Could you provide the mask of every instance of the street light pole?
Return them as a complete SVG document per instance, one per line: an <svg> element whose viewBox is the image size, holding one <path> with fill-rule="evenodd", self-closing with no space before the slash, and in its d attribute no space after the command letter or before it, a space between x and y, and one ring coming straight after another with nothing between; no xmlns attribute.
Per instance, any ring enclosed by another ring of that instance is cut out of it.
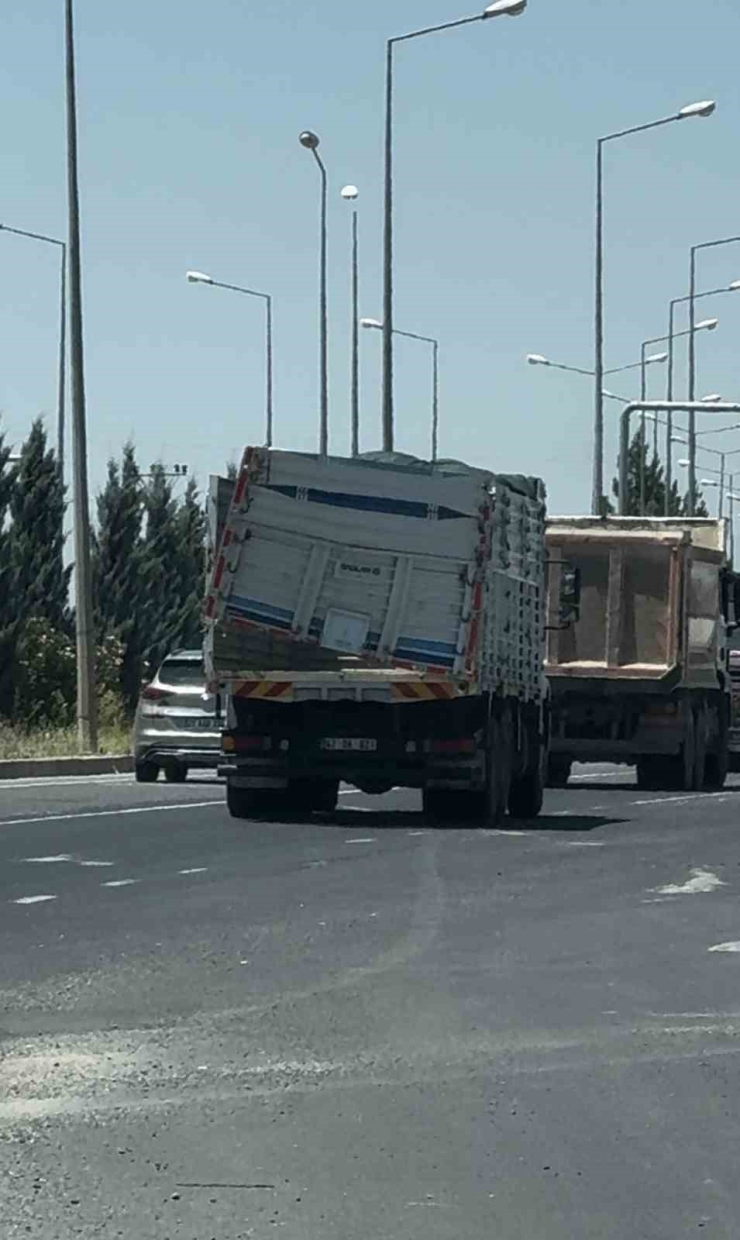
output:
<svg viewBox="0 0 740 1240"><path fill-rule="evenodd" d="M733 236L691 246L690 254L689 293L689 332L688 387L690 403L695 401L696 379L695 336L695 303L697 296L695 289L696 281L696 255L699 250L721 247L730 244L740 242L740 236ZM689 412L689 493L688 500L690 516L694 516L696 475L695 413Z"/></svg>
<svg viewBox="0 0 740 1240"><path fill-rule="evenodd" d="M602 508L603 490L603 404L604 346L603 315L604 305L603 274L603 148L606 143L634 134L653 129L694 116L710 116L717 105L711 101L703 101L685 107L675 114L650 123L632 127L606 135L597 140L596 189L595 303L594 423L592 512L597 516Z"/></svg>
<svg viewBox="0 0 740 1240"><path fill-rule="evenodd" d="M264 300L266 312L266 446L271 447L273 443L273 336L272 295L249 288L215 280L207 274L197 271L187 271L186 276L187 282L202 284L231 291Z"/></svg>
<svg viewBox="0 0 740 1240"><path fill-rule="evenodd" d="M353 207L352 216L351 277L351 382L350 401L351 423L351 454L354 458L359 455L359 253L358 230L358 211ZM347 201L356 202L358 195L357 187L348 184L341 191L341 197Z"/></svg>
<svg viewBox="0 0 740 1240"><path fill-rule="evenodd" d="M60 251L60 295L57 403L57 453L60 476L64 485L65 427L66 383L66 267L67 243L59 239L36 233L11 227L0 223L0 231L35 240L58 247Z"/></svg>
<svg viewBox="0 0 740 1240"><path fill-rule="evenodd" d="M446 31L500 16L519 17L524 11L528 0L496 0L482 12L472 16L418 30L387 40L385 76L384 171L383 290L382 430L383 451L393 451L394 445L393 350L393 158L392 146L393 124L393 52L396 44L435 33Z"/></svg>
<svg viewBox="0 0 740 1240"><path fill-rule="evenodd" d="M439 405L439 341L435 338L394 328L392 334L427 343L432 346L432 408L431 431L431 461L436 462L438 453ZM360 320L361 327L383 331L383 325L379 320L364 318Z"/></svg>
<svg viewBox="0 0 740 1240"><path fill-rule="evenodd" d="M65 40L69 235L68 244L70 290L70 348L73 444L73 479L75 574L75 610L77 669L77 711L78 743L83 753L95 752L98 742L98 729L92 587L90 556L90 528L88 487L80 242L80 226L73 0L65 0Z"/></svg>
<svg viewBox="0 0 740 1240"><path fill-rule="evenodd" d="M321 180L320 237L320 421L319 452L322 457L328 454L328 325L327 302L327 175L325 166L318 151L320 141L318 136L311 131L304 131L298 136L301 145L310 150L318 166Z"/></svg>

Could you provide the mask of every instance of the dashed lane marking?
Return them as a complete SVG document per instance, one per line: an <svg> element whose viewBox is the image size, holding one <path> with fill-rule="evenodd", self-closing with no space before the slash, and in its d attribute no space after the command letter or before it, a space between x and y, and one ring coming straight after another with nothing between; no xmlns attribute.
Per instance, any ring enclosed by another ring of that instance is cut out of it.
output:
<svg viewBox="0 0 740 1240"><path fill-rule="evenodd" d="M740 941L729 941L709 947L708 950L711 953L740 953Z"/></svg>
<svg viewBox="0 0 740 1240"><path fill-rule="evenodd" d="M51 894L40 894L38 895L22 897L9 902L19 905L29 905L56 900L58 896Z"/></svg>
<svg viewBox="0 0 740 1240"><path fill-rule="evenodd" d="M102 883L101 886L107 888L118 888L136 884L142 880L135 879L121 879L119 880L112 880Z"/></svg>
<svg viewBox="0 0 740 1240"><path fill-rule="evenodd" d="M191 875L196 874L203 873L207 872L208 867L196 867L192 868L187 868L179 870L178 873L181 875Z"/></svg>

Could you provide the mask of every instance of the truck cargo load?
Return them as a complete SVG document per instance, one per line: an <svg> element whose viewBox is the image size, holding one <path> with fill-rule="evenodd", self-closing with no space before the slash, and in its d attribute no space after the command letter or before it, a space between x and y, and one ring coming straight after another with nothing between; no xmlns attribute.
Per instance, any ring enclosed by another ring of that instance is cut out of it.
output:
<svg viewBox="0 0 740 1240"><path fill-rule="evenodd" d="M209 522L214 554L206 603L206 664L211 684L229 703L224 743L230 806L240 816L287 799L326 808L334 804L339 779L377 793L398 784L422 789L428 811L454 808L487 820L498 818L507 805L534 813L540 806L544 754L545 492L539 479L497 474L456 461L426 462L406 455L374 453L350 459L248 447L235 483L212 479Z"/></svg>

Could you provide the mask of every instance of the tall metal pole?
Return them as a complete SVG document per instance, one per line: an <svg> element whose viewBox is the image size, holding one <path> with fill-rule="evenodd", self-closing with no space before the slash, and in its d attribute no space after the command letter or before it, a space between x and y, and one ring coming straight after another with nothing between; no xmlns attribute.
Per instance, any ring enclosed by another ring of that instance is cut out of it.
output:
<svg viewBox="0 0 740 1240"><path fill-rule="evenodd" d="M604 359L603 324L603 140L597 141L596 184L596 238L595 261L595 297L594 422L592 506L592 514L599 515L601 511L603 488L603 381Z"/></svg>
<svg viewBox="0 0 740 1240"><path fill-rule="evenodd" d="M359 453L359 252L358 229L358 211L354 209L352 215L352 286L351 293L352 299L351 350L351 456L356 457Z"/></svg>
<svg viewBox="0 0 740 1240"><path fill-rule="evenodd" d="M266 306L266 443L267 447L272 447L273 441L273 336L272 313L272 296L267 294L265 298Z"/></svg>
<svg viewBox="0 0 740 1240"><path fill-rule="evenodd" d="M57 446L57 452L60 477L63 485L65 476L66 406L66 288L67 248L66 243L62 243L60 279L60 305L59 328L60 332L58 366L57 430L58 441Z"/></svg>
<svg viewBox="0 0 740 1240"><path fill-rule="evenodd" d="M315 148L313 153L320 170L321 178L320 269L320 454L325 457L328 452L328 322L327 299L327 177L325 165Z"/></svg>
<svg viewBox="0 0 740 1240"><path fill-rule="evenodd" d="M690 255L689 310L688 397L689 402L695 402L696 377L695 354L695 315L696 247L692 247ZM689 443L689 478L688 515L692 518L695 514L696 477L696 430L695 413L690 410L689 417L688 437Z"/></svg>
<svg viewBox="0 0 740 1240"><path fill-rule="evenodd" d="M645 433L646 423L645 412L642 411L640 421L640 452L639 475L639 508L640 516L645 516L646 510L646 472L645 467L646 445L646 437ZM647 382L645 356L646 345L644 341L641 346L641 383L640 400L645 403L647 397Z"/></svg>
<svg viewBox="0 0 740 1240"><path fill-rule="evenodd" d="M730 539L729 556L731 569L734 565L734 475L730 474L728 480L729 487L728 496L729 507Z"/></svg>
<svg viewBox="0 0 740 1240"><path fill-rule="evenodd" d="M433 399L432 422L432 463L436 462L438 455L439 404L439 378L438 355L439 349L438 342L435 338L433 342Z"/></svg>
<svg viewBox="0 0 740 1240"><path fill-rule="evenodd" d="M384 220L383 249L383 315L382 370L382 445L384 451L392 452L394 447L393 345L393 266L392 135L393 80L393 39L387 41L386 56L385 108Z"/></svg>
<svg viewBox="0 0 740 1240"><path fill-rule="evenodd" d="M90 562L90 528L88 490L80 244L80 229L73 7L72 0L65 0L65 30L68 200L69 220L70 348L73 442L75 585L75 610L77 665L77 708L78 742L82 752L95 752L98 740L94 645L92 584Z"/></svg>
<svg viewBox="0 0 740 1240"><path fill-rule="evenodd" d="M724 508L723 500L724 496L726 455L723 451L720 455L720 482L718 500L718 518L722 520Z"/></svg>
<svg viewBox="0 0 740 1240"><path fill-rule="evenodd" d="M664 516L669 517L670 511L672 484L672 434L673 426L672 411L668 409L666 415L666 456ZM667 370L666 400L670 403L673 399L674 349L674 312L676 301L672 300L669 307L668 357Z"/></svg>

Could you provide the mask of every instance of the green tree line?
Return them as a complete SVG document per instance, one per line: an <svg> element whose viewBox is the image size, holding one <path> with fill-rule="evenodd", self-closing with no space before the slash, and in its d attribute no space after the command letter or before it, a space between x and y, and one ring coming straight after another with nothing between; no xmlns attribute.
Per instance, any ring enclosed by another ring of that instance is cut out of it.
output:
<svg viewBox="0 0 740 1240"><path fill-rule="evenodd" d="M105 482L94 504L92 564L98 678L102 722L117 722L132 716L142 681L172 648L200 646L206 527L203 500L194 477L183 482L169 477L161 463L142 473L133 444L125 444L119 459L109 460ZM23 728L70 725L75 717L76 662L73 606L70 594L71 564L65 564L64 522L67 499L54 452L41 419L36 420L16 460L11 461L5 436L0 433L0 720Z"/></svg>

